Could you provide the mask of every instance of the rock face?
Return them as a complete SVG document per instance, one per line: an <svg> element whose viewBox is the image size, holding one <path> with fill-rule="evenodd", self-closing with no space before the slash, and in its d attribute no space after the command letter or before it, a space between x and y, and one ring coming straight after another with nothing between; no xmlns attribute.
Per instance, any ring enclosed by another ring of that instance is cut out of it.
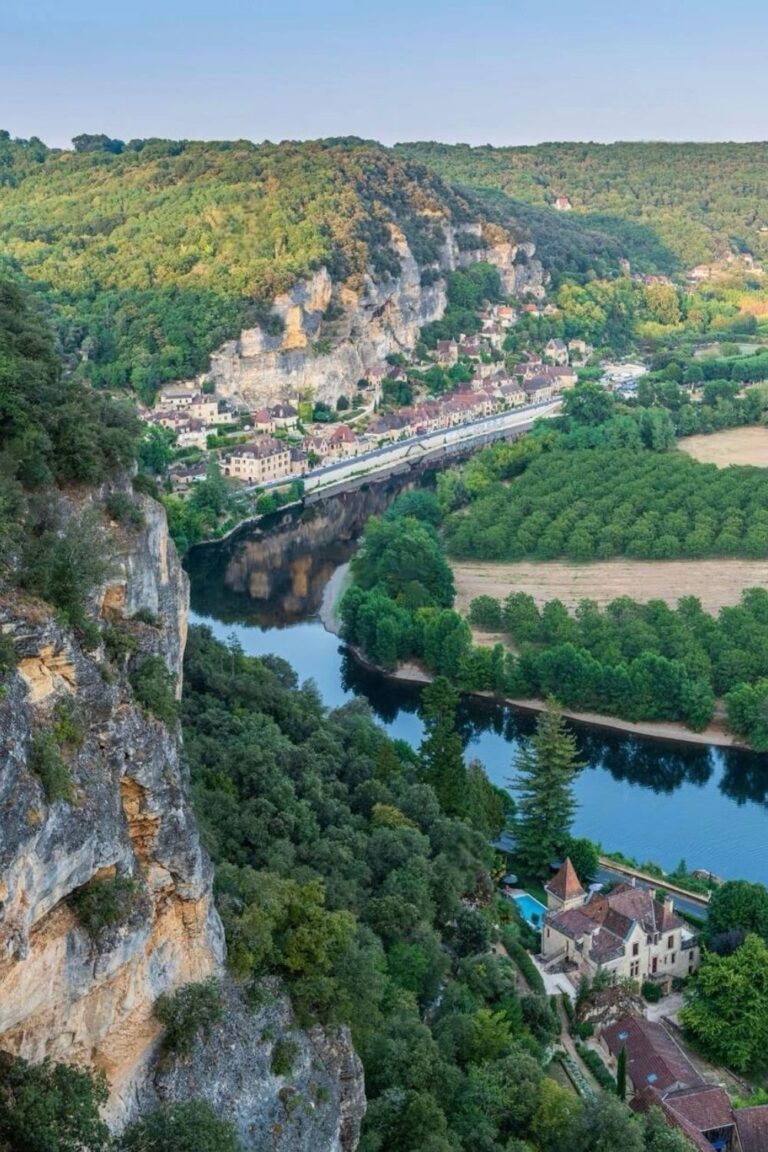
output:
<svg viewBox="0 0 768 1152"><path fill-rule="evenodd" d="M275 300L273 310L285 325L281 336L270 336L259 327L243 331L238 339L228 342L212 355L209 376L219 394L255 409L306 394L333 405L340 395L351 395L359 378L390 353L413 350L423 326L442 317L446 306L446 286L442 273L483 259L498 266L504 289L510 296L541 287L544 277L542 265L533 258L535 249L532 243L515 244L507 238L486 237L480 224L469 224L457 229L443 222L444 238L439 262L425 278L402 233L393 227L391 241L400 261L401 275L377 282L369 275L357 291L346 285L334 285L325 267ZM323 316L332 300L341 308L338 317L330 322Z"/></svg>
<svg viewBox="0 0 768 1152"><path fill-rule="evenodd" d="M244 1147L272 1152L355 1152L365 1105L362 1068L345 1030L331 1034L320 1028L304 1031L293 1028L289 1003L277 990L261 989L263 1003L255 1009L248 1006L239 991L230 984L225 985L227 1026L208 1041L199 1040L189 1058L160 1063L154 1078L144 1089L142 1104L149 1107L165 1100L203 1099L234 1123ZM289 1073L276 1075L271 1065L278 1046L290 1045Z"/></svg>
<svg viewBox="0 0 768 1152"><path fill-rule="evenodd" d="M125 673L108 662L100 650L87 654L47 607L16 592L0 598L0 627L13 636L20 660L0 704L0 1048L36 1062L48 1057L104 1070L110 1085L108 1120L117 1129L152 1095L160 1029L152 1005L161 993L223 971L223 930L212 900L212 867L202 848L188 797L179 733L145 713L136 702ZM163 509L151 500L142 500L145 527L121 535L121 564L93 608L132 639L132 662L157 654L173 672L180 687L189 585L168 535ZM351 1152L355 1143L340 1143L342 1131L355 1131L364 1110L363 1104L347 1103L363 1092L351 1045L343 1034L326 1042L337 1044L341 1055L327 1076L336 1117L326 1116L316 1142L303 1140L284 1147ZM93 940L79 923L70 897L93 879L118 875L134 879L137 895L128 923ZM48 802L39 777L31 770L35 748L55 737L61 745L71 778L70 798ZM206 1076L229 1113L243 1085L222 1041L209 1059ZM237 1020L238 1037L254 1068L262 1068L264 1047L258 1020L241 1012ZM61 737L62 718L75 719L77 739ZM262 1100L282 1088L273 1078L258 1088ZM359 1092L342 1079L343 1066L353 1065ZM307 1053L316 1041L301 1037ZM290 1118L285 1119L285 1133L292 1132ZM351 1108L351 1128L343 1110Z"/></svg>

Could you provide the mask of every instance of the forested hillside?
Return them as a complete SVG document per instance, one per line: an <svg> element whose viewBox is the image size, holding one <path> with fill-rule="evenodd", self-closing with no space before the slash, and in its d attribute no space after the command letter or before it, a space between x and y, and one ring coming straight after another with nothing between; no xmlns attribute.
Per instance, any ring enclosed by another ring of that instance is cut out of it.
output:
<svg viewBox="0 0 768 1152"><path fill-rule="evenodd" d="M380 280L399 273L401 264L390 242L393 223L405 234L422 265L436 261L443 236L438 221L461 222L477 218L477 210L435 175L372 142L341 140L256 145L246 142L131 141L128 145L102 137L78 137L75 151L50 150L38 140L15 140L0 132L0 258L45 290L58 324L63 350L99 387L131 386L147 395L162 380L192 375L206 367L209 352L256 320L275 326L276 317L266 318L273 297L313 270L325 264L335 280L357 284L368 269Z"/></svg>
<svg viewBox="0 0 768 1152"><path fill-rule="evenodd" d="M619 240L638 270L658 269L671 272L721 257L727 250L748 251L761 258L768 258L768 147L764 144L701 143L679 144L648 142L605 144L579 143L551 143L530 147L491 148L423 142L397 145L401 156L425 164L457 186L494 191L536 209L552 207L557 197L568 197L574 210L571 216ZM541 214L531 215L518 208L518 214L532 225Z"/></svg>

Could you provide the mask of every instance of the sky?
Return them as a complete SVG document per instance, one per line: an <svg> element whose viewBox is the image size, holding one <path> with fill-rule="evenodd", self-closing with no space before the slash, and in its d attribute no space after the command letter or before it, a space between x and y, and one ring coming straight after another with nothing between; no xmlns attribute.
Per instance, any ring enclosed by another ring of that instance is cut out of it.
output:
<svg viewBox="0 0 768 1152"><path fill-rule="evenodd" d="M478 144L528 144L548 140L764 140L768 138L767 0L610 0L297 0L0 0L0 126L18 137L39 136L49 145L64 147L79 132L104 132L117 138L150 137L274 140L356 135L381 141L432 140Z"/></svg>

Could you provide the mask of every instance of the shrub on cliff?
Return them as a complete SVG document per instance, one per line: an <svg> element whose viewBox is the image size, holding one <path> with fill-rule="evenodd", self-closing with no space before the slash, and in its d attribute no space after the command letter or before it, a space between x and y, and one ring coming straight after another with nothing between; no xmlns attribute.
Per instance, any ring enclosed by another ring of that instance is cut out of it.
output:
<svg viewBox="0 0 768 1152"><path fill-rule="evenodd" d="M160 656L154 655L143 660L129 673L129 679L137 700L144 708L166 724L173 724L178 716L179 706L175 696L175 680Z"/></svg>
<svg viewBox="0 0 768 1152"><path fill-rule="evenodd" d="M184 1103L178 1103L156 1109L127 1127L117 1145L118 1152L243 1152L233 1124L217 1116L209 1104L203 1101L191 1101Z"/></svg>
<svg viewBox="0 0 768 1152"><path fill-rule="evenodd" d="M93 940L99 939L108 929L119 927L127 922L136 907L141 891L140 886L130 877L110 877L101 879L96 879L76 890L71 899L72 905L79 921Z"/></svg>
<svg viewBox="0 0 768 1152"><path fill-rule="evenodd" d="M155 1015L165 1027L164 1046L165 1051L183 1056L189 1054L198 1036L207 1039L214 1027L223 1018L224 1010L220 987L215 978L185 985L172 994L165 994L159 997L154 1008Z"/></svg>
<svg viewBox="0 0 768 1152"><path fill-rule="evenodd" d="M36 1065L6 1053L0 1053L0 1148L9 1152L105 1152L110 1146L109 1131L99 1116L99 1108L107 1101L107 1085L103 1075L92 1075L86 1071L66 1064L46 1062Z"/></svg>
<svg viewBox="0 0 768 1152"><path fill-rule="evenodd" d="M48 803L52 804L59 800L71 802L73 795L73 786L70 770L60 750L52 732L45 732L35 736L32 742L28 760L28 769L39 778Z"/></svg>

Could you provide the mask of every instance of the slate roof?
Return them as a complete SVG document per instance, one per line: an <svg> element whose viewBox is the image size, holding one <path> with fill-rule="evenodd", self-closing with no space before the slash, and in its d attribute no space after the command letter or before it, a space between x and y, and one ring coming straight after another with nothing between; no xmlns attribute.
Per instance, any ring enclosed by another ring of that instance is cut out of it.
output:
<svg viewBox="0 0 768 1152"><path fill-rule="evenodd" d="M603 1030L601 1035L613 1055L617 1056L622 1047L627 1047L627 1076L638 1091L648 1084L660 1092L673 1088L703 1086L703 1081L683 1050L662 1024L636 1017L626 1016Z"/></svg>

